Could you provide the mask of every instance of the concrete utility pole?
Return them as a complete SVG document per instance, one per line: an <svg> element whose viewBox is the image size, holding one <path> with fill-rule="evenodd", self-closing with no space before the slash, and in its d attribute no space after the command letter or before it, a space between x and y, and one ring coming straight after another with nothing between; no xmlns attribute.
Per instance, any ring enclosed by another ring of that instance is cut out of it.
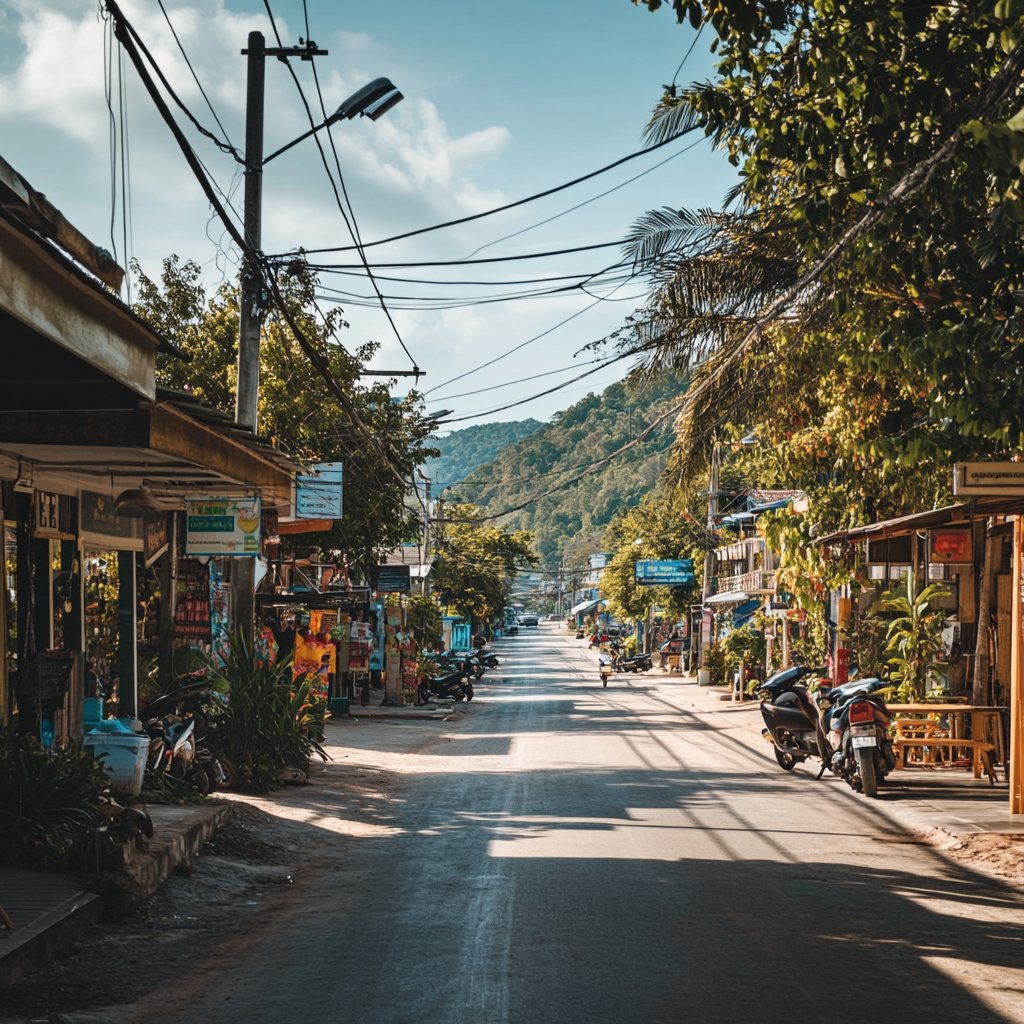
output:
<svg viewBox="0 0 1024 1024"><path fill-rule="evenodd" d="M375 120L404 98L388 78L376 78L347 99L325 120L265 157L263 151L265 58L274 57L286 62L294 57L304 60L327 55L327 50L319 49L312 40L303 40L299 46L266 48L263 33L255 31L249 34L247 48L241 52L247 59L246 137L244 191L244 241L246 246L240 285L240 312L235 421L238 426L256 433L258 426L260 336L266 299L261 262L262 177L265 165L303 140L340 120L363 115ZM234 560L233 575L234 622L244 637L251 642L255 616L255 557L239 557Z"/></svg>

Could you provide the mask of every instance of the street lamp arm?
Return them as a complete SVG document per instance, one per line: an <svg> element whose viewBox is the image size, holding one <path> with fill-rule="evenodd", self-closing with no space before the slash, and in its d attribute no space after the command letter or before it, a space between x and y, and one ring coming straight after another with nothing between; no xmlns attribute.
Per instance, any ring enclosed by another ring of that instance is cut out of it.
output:
<svg viewBox="0 0 1024 1024"><path fill-rule="evenodd" d="M323 121L264 158L262 162L263 167L275 158L316 133L342 119L351 119L361 114L376 120L403 99L403 95L387 77L381 77L372 81L342 102L332 115Z"/></svg>

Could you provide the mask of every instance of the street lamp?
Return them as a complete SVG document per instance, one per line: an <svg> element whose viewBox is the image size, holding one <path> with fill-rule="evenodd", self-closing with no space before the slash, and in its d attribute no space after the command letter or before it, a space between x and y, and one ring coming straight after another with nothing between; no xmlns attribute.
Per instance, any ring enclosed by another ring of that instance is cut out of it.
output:
<svg viewBox="0 0 1024 1024"><path fill-rule="evenodd" d="M375 120L402 99L402 95L387 78L375 79L344 101L329 118L264 159L263 152L265 57L299 57L305 61L327 53L310 40L298 47L266 47L263 33L256 31L249 33L247 49L241 52L247 56L246 140L245 147L244 232L245 246L240 291L240 312L235 421L238 426L256 433L259 386L259 348L264 300L259 256L261 245L262 172L266 162L338 120L364 115ZM243 635L251 639L254 618L255 558L239 558L234 587L236 622Z"/></svg>

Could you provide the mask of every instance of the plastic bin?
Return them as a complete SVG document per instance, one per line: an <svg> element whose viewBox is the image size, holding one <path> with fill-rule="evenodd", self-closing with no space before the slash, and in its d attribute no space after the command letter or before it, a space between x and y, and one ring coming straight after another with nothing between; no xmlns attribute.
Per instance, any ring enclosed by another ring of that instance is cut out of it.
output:
<svg viewBox="0 0 1024 1024"><path fill-rule="evenodd" d="M150 741L149 737L128 733L89 732L83 738L83 746L97 758L105 754L103 761L104 769L110 777L110 788L112 792L135 797L141 792Z"/></svg>
<svg viewBox="0 0 1024 1024"><path fill-rule="evenodd" d="M103 718L103 698L99 697L85 697L83 703L83 724L87 727L99 723Z"/></svg>
<svg viewBox="0 0 1024 1024"><path fill-rule="evenodd" d="M332 715L349 715L349 697L334 697L329 699L328 705L328 709Z"/></svg>

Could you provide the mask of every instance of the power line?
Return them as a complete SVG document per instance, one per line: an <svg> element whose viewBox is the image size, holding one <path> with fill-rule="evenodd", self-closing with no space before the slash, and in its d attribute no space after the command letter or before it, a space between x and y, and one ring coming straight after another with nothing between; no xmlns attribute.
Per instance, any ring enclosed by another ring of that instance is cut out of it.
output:
<svg viewBox="0 0 1024 1024"><path fill-rule="evenodd" d="M567 182L511 203L485 211L367 243L362 248L367 248L382 245L450 227L470 222L515 208L559 192L574 186L648 153L652 152L688 134L702 125L695 121L681 129L678 133L656 143L634 152L596 170ZM311 254L351 251L354 247L329 247L307 250ZM274 254L279 258L288 254Z"/></svg>

